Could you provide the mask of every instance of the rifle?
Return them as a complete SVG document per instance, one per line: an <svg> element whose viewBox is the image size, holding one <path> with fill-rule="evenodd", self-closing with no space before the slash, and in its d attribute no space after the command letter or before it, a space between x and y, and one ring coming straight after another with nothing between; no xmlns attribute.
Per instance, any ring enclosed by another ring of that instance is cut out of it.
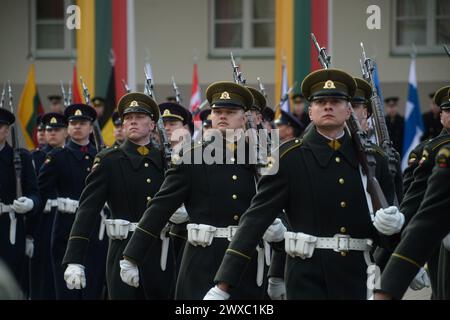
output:
<svg viewBox="0 0 450 320"><path fill-rule="evenodd" d="M123 85L126 92L126 93L130 93L131 91L128 85L123 78L122 80L121 78L121 81Z"/></svg>
<svg viewBox="0 0 450 320"><path fill-rule="evenodd" d="M377 90L373 77L374 64L372 59L367 58L363 44L361 41L362 54L363 60L360 60L361 67L364 79L369 82L372 88L372 94L371 98L372 110L374 120L376 137L377 137L377 143L387 155L390 173L394 181L397 174L400 155L394 148L388 131L385 118L383 105L379 96Z"/></svg>
<svg viewBox="0 0 450 320"><path fill-rule="evenodd" d="M267 93L260 77L257 77L257 81L259 86L259 89L260 91L267 101L268 97ZM268 156L269 158L271 155L271 151L272 147L271 142L272 142L270 137L268 133L267 135L266 132L267 131L263 131L266 135L267 144ZM258 129L264 129L261 124L258 127Z"/></svg>
<svg viewBox="0 0 450 320"><path fill-rule="evenodd" d="M11 139L13 151L13 162L15 171L16 191L16 199L22 197L23 193L21 179L22 166L22 162L19 151L19 146L18 137L16 131L16 122L10 126L11 135ZM10 81L8 80L9 107L12 114L14 114L13 99L12 91Z"/></svg>
<svg viewBox="0 0 450 320"><path fill-rule="evenodd" d="M206 99L202 101L202 102L197 109L193 112L192 111L192 116L194 117L202 111L208 104L208 100Z"/></svg>
<svg viewBox="0 0 450 320"><path fill-rule="evenodd" d="M318 52L318 61L320 62L324 69L328 69L331 64L331 56L328 56L325 47L320 47L313 33L311 33L311 38Z"/></svg>
<svg viewBox="0 0 450 320"><path fill-rule="evenodd" d="M247 120L246 127L248 133L249 131L249 136L250 146L253 147L253 153L256 159L257 174L258 178L261 176L261 170L266 164L263 163L259 152L259 146L257 134L257 129L254 121L252 112L249 110L245 112ZM231 63L233 70L233 78L236 83L245 86L246 81L241 72L239 66L236 65L232 51L230 54L231 58Z"/></svg>
<svg viewBox="0 0 450 320"><path fill-rule="evenodd" d="M297 85L297 81L295 81L293 85L289 88L287 92L286 92L281 96L280 101L277 106L278 107L280 106L289 99L289 96L294 89Z"/></svg>
<svg viewBox="0 0 450 320"><path fill-rule="evenodd" d="M4 104L4 102L6 91L6 83L4 83L4 84L1 96L0 104L0 108L2 108Z"/></svg>
<svg viewBox="0 0 450 320"><path fill-rule="evenodd" d="M172 86L174 91L177 103L180 104L182 103L182 98L177 85L173 76L171 78L172 82Z"/></svg>
<svg viewBox="0 0 450 320"><path fill-rule="evenodd" d="M346 125L354 142L361 167L367 178L367 192L369 193L372 203L374 213L381 208L387 208L389 205L378 181L376 178L376 166L375 151L368 138L361 126L352 107L351 108L351 115ZM319 60L325 70L330 67L331 57L327 55L326 50L323 46L321 49L313 34L311 35L318 51L319 56Z"/></svg>
<svg viewBox="0 0 450 320"><path fill-rule="evenodd" d="M97 152L99 152L106 147L103 140L102 136L101 131L97 117L96 118L93 122L93 134ZM90 95L87 87L83 81L81 76L80 75L80 80L82 87L83 91L83 95L85 99L85 104L90 105Z"/></svg>
<svg viewBox="0 0 450 320"><path fill-rule="evenodd" d="M260 77L257 77L257 81L259 86L260 93L261 92L266 99L267 101L268 97L268 96L264 86L262 82Z"/></svg>
<svg viewBox="0 0 450 320"><path fill-rule="evenodd" d="M72 83L70 80L69 85L68 92L68 96L67 100L69 106L70 105L72 104Z"/></svg>
<svg viewBox="0 0 450 320"><path fill-rule="evenodd" d="M62 93L63 99L63 103L64 107L67 107L68 106L68 102L64 86L62 80L60 80L61 91Z"/></svg>
<svg viewBox="0 0 450 320"><path fill-rule="evenodd" d="M231 52L230 54L231 58L231 62L233 70L233 76L235 83L245 86L246 82L246 81L243 77L242 73L240 70L239 66L236 64L233 53Z"/></svg>
<svg viewBox="0 0 450 320"><path fill-rule="evenodd" d="M446 53L450 58L450 51L446 45L444 44L443 46Z"/></svg>
<svg viewBox="0 0 450 320"><path fill-rule="evenodd" d="M172 152L172 148L166 132L161 114L160 113L158 120L156 124L159 134L162 145L162 149L164 160L165 165L165 169L171 168L172 163L171 158ZM152 79L148 74L146 69L144 66L144 72L146 80L145 83L145 88L144 92L149 96L156 101L154 94L153 87Z"/></svg>

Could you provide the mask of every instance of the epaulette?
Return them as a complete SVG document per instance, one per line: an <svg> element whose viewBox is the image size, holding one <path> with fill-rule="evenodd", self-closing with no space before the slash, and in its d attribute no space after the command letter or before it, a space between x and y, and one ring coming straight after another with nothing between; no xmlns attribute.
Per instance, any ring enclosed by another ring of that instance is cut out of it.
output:
<svg viewBox="0 0 450 320"><path fill-rule="evenodd" d="M279 148L279 157L280 159L284 157L287 153L299 147L303 144L303 140L299 138L296 138L289 140L281 144Z"/></svg>
<svg viewBox="0 0 450 320"><path fill-rule="evenodd" d="M450 143L450 135L448 134L442 134L429 140L427 142L424 146L424 149L430 149L433 151L437 148L438 148L444 144L446 144Z"/></svg>
<svg viewBox="0 0 450 320"><path fill-rule="evenodd" d="M183 157L192 152L192 150L193 150L200 147L206 146L208 143L200 140L201 141L193 142L188 146L183 146L179 152L177 153L179 154L173 154L172 157L172 164L176 165L181 163L180 161Z"/></svg>
<svg viewBox="0 0 450 320"><path fill-rule="evenodd" d="M443 146L439 151L436 157L436 164L441 168L448 168L448 167L450 164L450 145L445 145L447 146Z"/></svg>
<svg viewBox="0 0 450 320"><path fill-rule="evenodd" d="M66 150L62 147L58 147L53 149L48 153L47 154L45 160L43 164L47 164L52 161L54 157L61 153L65 151Z"/></svg>
<svg viewBox="0 0 450 320"><path fill-rule="evenodd" d="M117 152L121 149L117 148L111 147L110 148L106 148L102 150L95 156L92 167L92 171L100 164L101 160L108 156L109 156Z"/></svg>

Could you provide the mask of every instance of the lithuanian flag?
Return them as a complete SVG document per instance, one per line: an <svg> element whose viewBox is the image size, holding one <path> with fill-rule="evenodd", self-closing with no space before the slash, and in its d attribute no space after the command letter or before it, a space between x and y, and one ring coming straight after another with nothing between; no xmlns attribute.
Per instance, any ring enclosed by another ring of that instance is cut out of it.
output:
<svg viewBox="0 0 450 320"><path fill-rule="evenodd" d="M37 144L36 137L36 122L38 115L43 114L44 112L38 93L36 85L35 76L35 68L33 62L30 66L27 78L20 100L18 110L18 118L22 131L27 148L31 150L35 148Z"/></svg>
<svg viewBox="0 0 450 320"><path fill-rule="evenodd" d="M77 59L76 64L78 75L82 77L89 90L91 98L95 96L104 97L105 101L104 115L98 119L102 127L102 133L106 145L111 145L114 141L111 116L116 106L117 101L125 92L120 80L124 79L129 83L131 88L135 88L134 71L135 52L133 51L135 46L133 33L134 19L133 1L129 0L77 0L76 4L81 8L81 27L76 33L77 47ZM114 52L114 63L111 62L111 52ZM76 82L79 83L79 77Z"/></svg>
<svg viewBox="0 0 450 320"><path fill-rule="evenodd" d="M301 84L305 76L310 72L322 68L317 60L317 52L310 38L310 34L314 33L321 47L328 47L330 42L329 15L330 8L328 0L276 0L275 15L276 26L275 37L275 53L276 97L281 96L282 70L283 59L286 59L287 72L288 76L288 86L290 86L295 82L299 83L294 89L294 93L299 93ZM327 48L329 53L331 48Z"/></svg>

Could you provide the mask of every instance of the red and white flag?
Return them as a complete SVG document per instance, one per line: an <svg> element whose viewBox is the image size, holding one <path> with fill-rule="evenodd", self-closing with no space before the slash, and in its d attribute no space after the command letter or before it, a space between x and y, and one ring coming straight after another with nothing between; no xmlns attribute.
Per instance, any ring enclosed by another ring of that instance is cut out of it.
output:
<svg viewBox="0 0 450 320"><path fill-rule="evenodd" d="M191 91L190 108L191 113L193 113L198 109L202 102L201 98L200 85L199 87L198 72L197 63L194 63L193 70L192 87ZM200 121L198 113L194 118L193 120L196 121Z"/></svg>

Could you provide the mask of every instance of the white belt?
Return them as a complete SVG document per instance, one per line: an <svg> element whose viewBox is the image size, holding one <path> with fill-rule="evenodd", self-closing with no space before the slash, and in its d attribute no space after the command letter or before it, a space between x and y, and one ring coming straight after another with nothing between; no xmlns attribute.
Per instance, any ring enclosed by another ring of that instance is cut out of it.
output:
<svg viewBox="0 0 450 320"><path fill-rule="evenodd" d="M79 203L79 201L70 199L71 198L57 198L58 210L60 212L72 214L75 213L78 207Z"/></svg>
<svg viewBox="0 0 450 320"><path fill-rule="evenodd" d="M15 213L11 207L11 205L6 205L0 202L0 214L1 216L4 212L9 214L10 222L10 226L9 239L11 244L13 245L15 244L16 236L16 229L17 219L15 215Z"/></svg>
<svg viewBox="0 0 450 320"><path fill-rule="evenodd" d="M106 228L106 232L109 238L113 240L123 240L128 238L128 233L130 232L134 232L138 223L136 222L133 223L126 220L120 219L105 219L104 222Z"/></svg>
<svg viewBox="0 0 450 320"><path fill-rule="evenodd" d="M338 234L333 237L329 238L325 237L318 237L316 243L315 248L320 249L331 249L337 252L360 251L369 251L372 247L372 239L362 239L350 238L350 236Z"/></svg>
<svg viewBox="0 0 450 320"><path fill-rule="evenodd" d="M352 238L348 235L341 234L337 234L333 237L317 237L303 233L285 232L285 249L288 254L293 257L299 257L303 259L311 258L315 249L329 249L336 252L363 251L365 262L367 266L367 284L369 284L369 279L373 274L373 270L375 266L370 257L370 252L373 242L371 239L360 239ZM373 294L373 289L367 287L367 297L370 298Z"/></svg>
<svg viewBox="0 0 450 320"><path fill-rule="evenodd" d="M43 212L46 213L50 213L53 207L58 207L58 199L48 199L47 201Z"/></svg>
<svg viewBox="0 0 450 320"><path fill-rule="evenodd" d="M128 238L128 234L135 231L138 223L134 222L130 222L126 220L120 219L105 219L104 223L106 227L106 232L109 238L113 240L123 240ZM168 223L163 229L160 234L160 238L162 242L160 261L160 266L162 271L166 271L168 252L169 248L170 238L167 236L170 226Z"/></svg>
<svg viewBox="0 0 450 320"><path fill-rule="evenodd" d="M200 246L205 247L211 245L213 238L225 238L230 242L237 230L238 226L234 226L222 227L222 228L204 224L194 224L190 223L192 224L187 224L188 238L189 243L195 246ZM257 271L256 282L258 286L261 286L263 282L264 272L265 251L264 246L262 248L258 245L256 249L258 258L257 259Z"/></svg>
<svg viewBox="0 0 450 320"><path fill-rule="evenodd" d="M12 212L14 210L11 207L11 205L6 205L0 202L0 214Z"/></svg>

